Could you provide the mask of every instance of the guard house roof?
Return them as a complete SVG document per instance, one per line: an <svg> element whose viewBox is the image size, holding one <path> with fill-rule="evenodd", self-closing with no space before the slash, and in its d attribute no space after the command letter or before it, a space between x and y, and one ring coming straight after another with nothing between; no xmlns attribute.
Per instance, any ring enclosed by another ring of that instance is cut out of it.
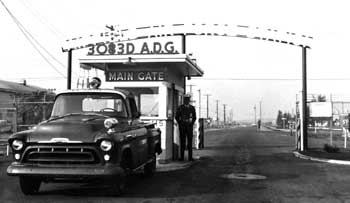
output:
<svg viewBox="0 0 350 203"><path fill-rule="evenodd" d="M105 63L114 63L120 65L120 66L134 64L149 64L149 65L162 63L166 64L168 63L175 64L176 66L184 76L192 76L190 77L202 76L204 73L195 62L195 61L185 54L176 54L172 55L122 55L112 56L106 55L100 56L102 55L96 56L86 56L86 58L81 58L79 63L84 64L90 66L101 70L105 70Z"/></svg>

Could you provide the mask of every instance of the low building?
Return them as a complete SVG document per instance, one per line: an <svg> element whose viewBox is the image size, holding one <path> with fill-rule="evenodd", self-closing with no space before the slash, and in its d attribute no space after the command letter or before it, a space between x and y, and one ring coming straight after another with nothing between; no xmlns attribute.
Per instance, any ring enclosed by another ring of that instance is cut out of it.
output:
<svg viewBox="0 0 350 203"><path fill-rule="evenodd" d="M19 130L24 129L31 125L35 124L47 118L51 110L51 104L54 98L54 93L50 90L35 86L28 85L25 80L21 83L12 82L8 81L0 80L0 132L16 131L18 127Z"/></svg>

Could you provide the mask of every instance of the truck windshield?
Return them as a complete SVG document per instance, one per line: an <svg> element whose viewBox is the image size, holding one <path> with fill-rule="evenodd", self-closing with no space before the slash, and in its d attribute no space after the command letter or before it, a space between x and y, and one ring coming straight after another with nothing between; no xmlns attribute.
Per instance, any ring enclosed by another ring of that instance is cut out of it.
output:
<svg viewBox="0 0 350 203"><path fill-rule="evenodd" d="M62 116L73 113L80 113L84 114L93 113L98 113L114 117L118 117L127 118L127 111L124 100L121 95L116 94L100 93L91 93L89 94L85 93L81 94L75 93L73 94L63 94L58 96L55 101L52 112L51 117L57 117Z"/></svg>

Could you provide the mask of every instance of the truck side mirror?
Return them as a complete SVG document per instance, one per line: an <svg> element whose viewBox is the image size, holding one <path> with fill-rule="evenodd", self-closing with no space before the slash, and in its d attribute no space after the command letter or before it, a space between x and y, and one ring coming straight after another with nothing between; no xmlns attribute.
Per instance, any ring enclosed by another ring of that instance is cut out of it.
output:
<svg viewBox="0 0 350 203"><path fill-rule="evenodd" d="M138 110L137 112L134 113L133 118L136 119L140 118L141 114Z"/></svg>

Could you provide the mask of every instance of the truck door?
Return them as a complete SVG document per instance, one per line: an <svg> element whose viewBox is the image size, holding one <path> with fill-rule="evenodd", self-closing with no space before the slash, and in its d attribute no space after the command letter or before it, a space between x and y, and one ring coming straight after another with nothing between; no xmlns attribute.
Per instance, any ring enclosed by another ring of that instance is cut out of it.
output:
<svg viewBox="0 0 350 203"><path fill-rule="evenodd" d="M138 164L136 165L140 165L144 163L148 160L148 137L147 130L143 130L145 131L140 131L143 133L138 134L135 141L136 145L136 149L138 158ZM137 108L136 103L134 98L129 98L129 103L133 121L134 122L136 123L140 121L139 120L140 114Z"/></svg>

